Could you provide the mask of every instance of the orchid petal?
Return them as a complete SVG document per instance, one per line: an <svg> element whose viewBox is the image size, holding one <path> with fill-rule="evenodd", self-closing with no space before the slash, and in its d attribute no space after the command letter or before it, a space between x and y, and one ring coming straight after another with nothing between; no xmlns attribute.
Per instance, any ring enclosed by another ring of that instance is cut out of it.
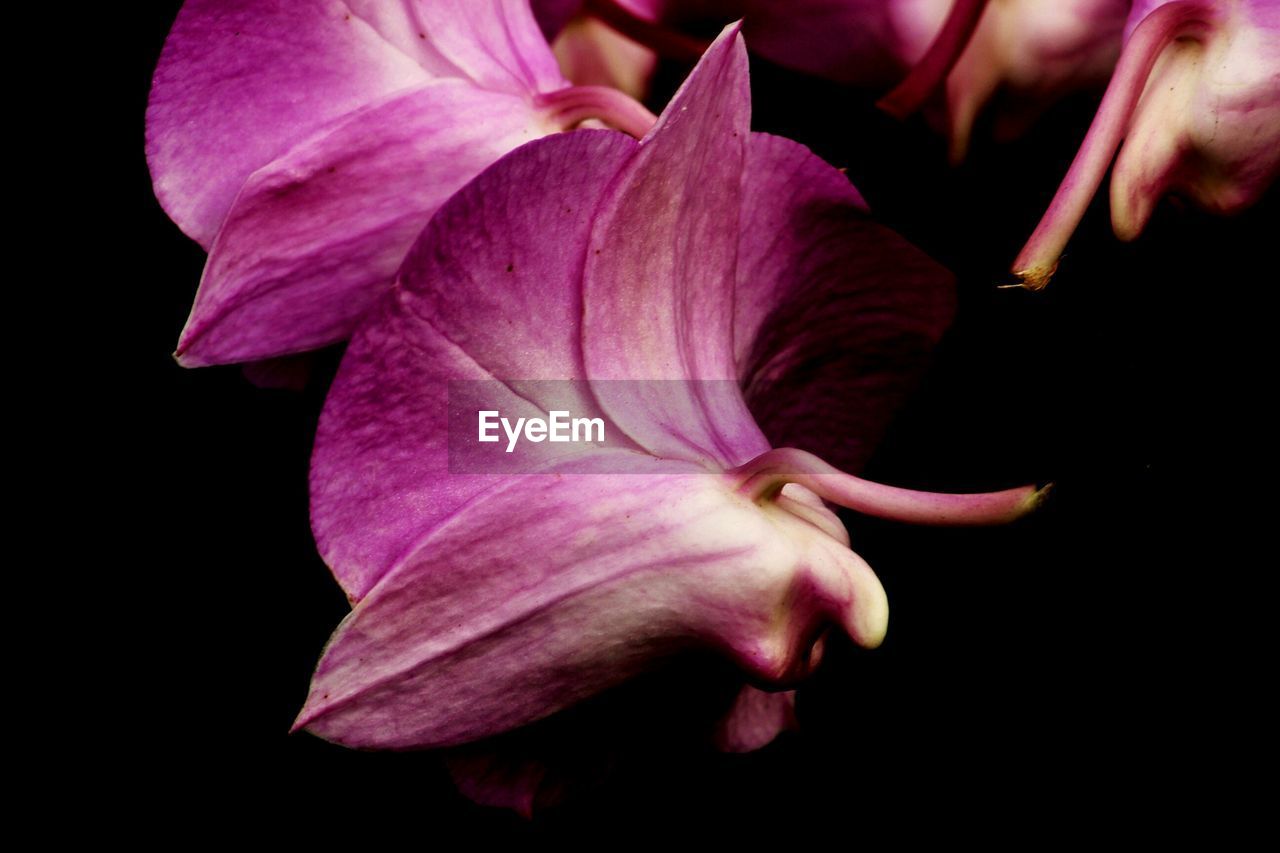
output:
<svg viewBox="0 0 1280 853"><path fill-rule="evenodd" d="M463 509L426 539L363 599L338 629L327 648L296 726L349 746L399 748L454 745L529 723L617 684L651 666L654 659L708 644L731 652L749 674L773 683L807 674L805 659L819 624L834 617L864 646L879 642L887 612L880 583L851 552L824 537L797 539L759 518L756 505L727 499L723 480L684 462L665 460L655 474L577 477L569 489L557 477L530 476ZM625 526L627 537L610 535Z"/></svg>
<svg viewBox="0 0 1280 853"><path fill-rule="evenodd" d="M566 86L525 0L388 4L361 0L289 0L272 4L191 0L178 16L156 71L148 114L148 157L158 198L180 227L212 251L196 304L178 346L179 360L189 366L262 359L304 351L345 339L379 290L388 285L410 243L442 201L503 153L533 138L562 129L538 99Z"/></svg>
<svg viewBox="0 0 1280 853"><path fill-rule="evenodd" d="M180 228L207 248L248 176L340 117L436 79L458 78L488 91L522 96L566 85L525 1L501 0L390 4L361 0L292 0L269 4L244 0L187 0L171 30L154 77L147 118L147 153L157 197Z"/></svg>
<svg viewBox="0 0 1280 853"><path fill-rule="evenodd" d="M484 91L460 80L441 80L355 112L299 144L248 178L213 244L195 305L177 348L182 364L192 366L252 360L314 349L347 338L372 302L390 283L406 252L438 206L471 178L510 149L556 130L540 119L527 98Z"/></svg>
<svg viewBox="0 0 1280 853"><path fill-rule="evenodd" d="M157 196L179 228L208 248L241 186L249 175L340 116L431 79L431 73L342 2L318 0L266 4L249 0L188 0L178 14L155 73L147 115L147 154Z"/></svg>
<svg viewBox="0 0 1280 853"><path fill-rule="evenodd" d="M319 665L298 723L323 737L353 746L442 746L460 743L525 724L634 674L645 643L679 635L670 609L679 598L663 586L676 582L672 574L653 571L673 561L692 571L700 553L708 561L740 553L738 543L692 536L688 516L654 510L675 501L682 511L711 509L676 476L690 465L668 462L668 475L638 475L625 485L611 478L575 478L572 488L564 488L556 477L529 476L462 509L424 541L359 603L335 633ZM614 648L613 632L638 639L637 648ZM610 582L648 570L643 583L617 584ZM610 529L624 524L639 538L609 536ZM582 524L583 512L595 520L593 525Z"/></svg>
<svg viewBox="0 0 1280 853"><path fill-rule="evenodd" d="M736 285L735 355L752 412L773 445L812 450L843 470L859 471L895 412L922 375L932 350L951 321L954 303L952 275L895 233L869 219L864 202L845 176L795 142L762 134L752 134L747 161Z"/></svg>
<svg viewBox="0 0 1280 853"><path fill-rule="evenodd" d="M583 353L598 398L615 423L641 446L660 456L726 464L744 461L767 447L737 391L732 348L733 287L743 166L750 119L747 60L736 26L730 26L714 42L622 172L593 230L583 281L585 303ZM606 382L617 379L677 380L626 385ZM722 380L698 385L690 380Z"/></svg>
<svg viewBox="0 0 1280 853"><path fill-rule="evenodd" d="M551 90L565 85L554 56L540 29L527 0L416 0L407 14L420 25L420 41L430 44L465 76L483 89L517 95ZM363 0L371 7L383 5L377 0Z"/></svg>
<svg viewBox="0 0 1280 853"><path fill-rule="evenodd" d="M493 475L449 474L447 426L448 380L571 379L584 377L578 343L581 302L579 283L592 217L608 183L636 146L628 137L609 131L583 131L540 139L501 160L451 199L431 222L406 265L401 285L353 340L331 390L318 429L312 467L312 522L319 549L347 593L357 600L418 539L477 494L501 480ZM503 410L532 412L531 403L512 389ZM557 241L543 238L546 223L555 222ZM591 409L588 401L577 402L579 412Z"/></svg>

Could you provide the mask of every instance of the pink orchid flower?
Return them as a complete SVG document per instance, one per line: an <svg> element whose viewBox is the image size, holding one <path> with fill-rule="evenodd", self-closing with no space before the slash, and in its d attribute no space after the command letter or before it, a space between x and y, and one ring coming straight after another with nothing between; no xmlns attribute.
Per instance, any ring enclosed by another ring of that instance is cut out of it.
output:
<svg viewBox="0 0 1280 853"><path fill-rule="evenodd" d="M181 364L195 366L257 360L311 350L347 338L374 299L389 286L411 243L445 199L500 156L526 142L596 117L639 137L655 119L645 108L612 89L572 86L562 76L525 0L442 0L393 4L329 0L188 0L177 17L155 73L147 117L147 155L157 196L175 223L210 252L201 285L176 352Z"/></svg>
<svg viewBox="0 0 1280 853"><path fill-rule="evenodd" d="M723 654L741 670L742 692L721 726L722 747L749 750L770 741L789 720L790 687L815 667L823 629L835 625L862 646L877 646L888 626L886 593L823 500L876 516L935 524L994 524L1021 516L1039 501L1032 487L984 495L934 495L869 483L831 465L860 466L951 318L950 274L896 235L870 221L864 203L842 174L791 141L751 132L746 53L735 26L719 37L643 140L603 129L556 135L523 146L482 173L442 207L412 249L394 287L356 330L324 406L312 460L312 519L319 550L354 605L325 648L295 727L358 749L441 748L474 742L536 722L689 652ZM602 442L591 444L528 443L515 472L467 468L451 423L463 387L482 389L460 399L531 419L564 407L602 422ZM532 774L495 783L485 761L461 766L463 789L486 801L529 805Z"/></svg>
<svg viewBox="0 0 1280 853"><path fill-rule="evenodd" d="M1068 241L1115 158L1110 195L1113 230L1121 240L1132 240L1142 232L1161 196L1178 192L1211 212L1231 214L1255 203L1274 181L1280 169L1280 3L1275 0L1146 0L1136 3L1127 24L1124 53L1081 148L1044 217L1012 266L1026 288L1040 289L1050 281Z"/></svg>

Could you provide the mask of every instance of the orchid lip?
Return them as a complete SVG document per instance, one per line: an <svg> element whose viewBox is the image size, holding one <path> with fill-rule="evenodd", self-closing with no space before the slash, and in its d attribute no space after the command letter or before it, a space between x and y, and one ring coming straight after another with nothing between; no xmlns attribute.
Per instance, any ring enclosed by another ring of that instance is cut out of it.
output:
<svg viewBox="0 0 1280 853"><path fill-rule="evenodd" d="M1193 0L1176 0L1154 10L1134 29L1083 143L1042 219L1014 262L1012 270L1026 289L1039 290L1045 287L1056 271L1062 252L1105 176L1115 153L1126 134L1152 69L1164 49L1174 40L1201 37L1211 24L1213 12L1211 5Z"/></svg>
<svg viewBox="0 0 1280 853"><path fill-rule="evenodd" d="M1030 513L1043 503L1051 488L1051 484L1040 488L1026 486L989 493L954 494L925 492L878 484L840 471L814 455L794 448L772 449L728 473L734 482L736 491L754 502L772 501L787 483L795 483L809 489L827 501L869 516L896 521L937 526L982 526L1008 523Z"/></svg>

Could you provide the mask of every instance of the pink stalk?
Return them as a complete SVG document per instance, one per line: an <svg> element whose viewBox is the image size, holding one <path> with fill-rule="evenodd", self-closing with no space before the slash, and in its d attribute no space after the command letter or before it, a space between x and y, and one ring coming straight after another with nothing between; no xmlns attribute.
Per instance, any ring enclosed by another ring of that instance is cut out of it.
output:
<svg viewBox="0 0 1280 853"><path fill-rule="evenodd" d="M660 24L641 17L624 5L613 0L586 0L583 11L598 19L625 37L652 50L660 56L679 61L696 62L710 45L710 41L695 38L670 29Z"/></svg>
<svg viewBox="0 0 1280 853"><path fill-rule="evenodd" d="M877 103L881 109L899 119L903 119L919 110L930 95L942 85L967 46L987 4L987 0L955 0L938 34L925 53L901 82Z"/></svg>
<svg viewBox="0 0 1280 853"><path fill-rule="evenodd" d="M1175 39L1198 36L1210 23L1211 6L1191 0L1179 0L1160 7L1143 19L1133 31L1083 143L1056 194L1037 227L1013 264L1013 271L1026 289L1038 290L1046 286L1057 268L1062 252L1102 181L1125 134L1154 64L1165 47Z"/></svg>
<svg viewBox="0 0 1280 853"><path fill-rule="evenodd" d="M551 119L563 129L568 129L586 119L599 119L639 139L645 137L658 118L640 103L618 90L604 86L572 86L552 92L538 95L536 101L537 105L548 109Z"/></svg>
<svg viewBox="0 0 1280 853"><path fill-rule="evenodd" d="M910 490L871 482L840 471L812 454L792 448L770 450L728 474L735 479L737 492L754 501L772 500L787 482L802 485L828 501L863 514L884 519L937 526L975 526L1007 523L1026 515L1042 502L1049 489L1029 486L982 494L946 494Z"/></svg>

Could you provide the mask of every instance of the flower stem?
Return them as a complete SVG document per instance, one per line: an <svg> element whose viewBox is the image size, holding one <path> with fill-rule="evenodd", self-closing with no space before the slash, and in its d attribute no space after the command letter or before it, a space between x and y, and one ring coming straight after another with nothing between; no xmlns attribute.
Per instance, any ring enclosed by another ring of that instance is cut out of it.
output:
<svg viewBox="0 0 1280 853"><path fill-rule="evenodd" d="M1013 264L1013 271L1026 289L1038 290L1046 286L1057 268L1062 252L1099 187L1124 136L1152 69L1164 48L1175 39L1194 36L1209 25L1210 8L1206 4L1189 0L1178 0L1160 7L1144 18L1132 32L1084 141L1044 216Z"/></svg>
<svg viewBox="0 0 1280 853"><path fill-rule="evenodd" d="M584 12L598 19L625 37L652 50L660 56L679 61L696 62L710 45L710 41L695 38L668 28L659 23L645 19L616 0L585 0Z"/></svg>
<svg viewBox="0 0 1280 853"><path fill-rule="evenodd" d="M536 102L538 106L548 109L551 119L563 129L568 130L585 119L599 119L639 139L644 137L656 122L657 117L636 100L618 90L604 86L571 86L553 92L537 95Z"/></svg>
<svg viewBox="0 0 1280 853"><path fill-rule="evenodd" d="M933 42L904 79L877 103L881 109L899 119L903 119L917 111L934 91L942 85L967 46L987 4L987 0L955 0L948 15Z"/></svg>
<svg viewBox="0 0 1280 853"><path fill-rule="evenodd" d="M884 519L937 526L977 526L1007 523L1026 515L1040 504L1049 491L1049 486L1039 489L1029 486L982 494L949 494L918 491L879 484L844 473L811 454L793 447L768 451L729 473L735 482L737 492L754 501L772 500L788 482L802 485L828 501L863 514Z"/></svg>

